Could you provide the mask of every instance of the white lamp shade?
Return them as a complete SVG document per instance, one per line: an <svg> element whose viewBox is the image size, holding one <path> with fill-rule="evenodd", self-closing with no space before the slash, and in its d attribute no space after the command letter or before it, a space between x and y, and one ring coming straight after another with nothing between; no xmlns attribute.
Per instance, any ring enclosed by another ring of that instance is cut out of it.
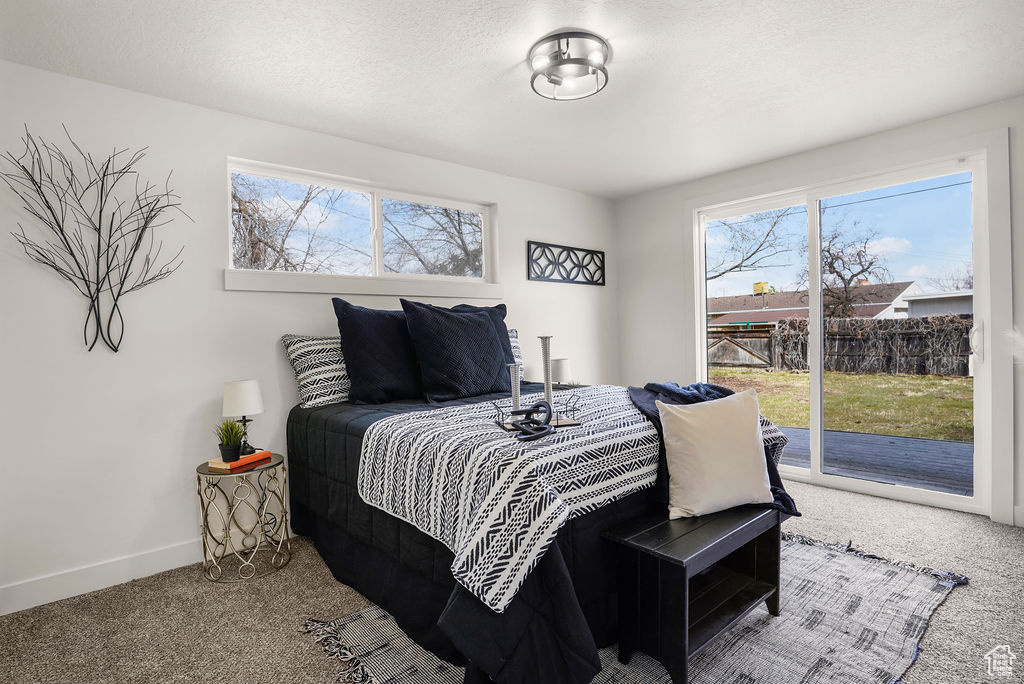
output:
<svg viewBox="0 0 1024 684"><path fill-rule="evenodd" d="M552 372L552 380L557 383L572 383L572 375L569 358L556 358L551 360Z"/></svg>
<svg viewBox="0 0 1024 684"><path fill-rule="evenodd" d="M263 401L258 382L254 379L225 382L223 389L222 417L230 417L249 416L259 414L264 411Z"/></svg>

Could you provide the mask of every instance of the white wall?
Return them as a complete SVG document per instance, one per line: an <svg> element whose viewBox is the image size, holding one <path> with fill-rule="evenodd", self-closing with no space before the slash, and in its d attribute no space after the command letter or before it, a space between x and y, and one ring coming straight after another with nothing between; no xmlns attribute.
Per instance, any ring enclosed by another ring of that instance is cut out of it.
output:
<svg viewBox="0 0 1024 684"><path fill-rule="evenodd" d="M620 200L614 206L618 230L616 256L620 274L619 307L622 330L646 331L622 336L620 345L622 381L631 385L656 380L693 381L697 376L696 325L691 217L686 214L685 205L706 197L734 193L736 200L827 181L831 170L891 154L895 150L908 151L1001 128L1010 128L1011 214L1017 218L1013 232L1013 283L1002 284L1014 292L1014 321L1024 321L1024 242L1016 228L1024 211L1024 97L1018 97L878 134L710 177L658 189ZM1015 439L1017 524L1024 524L1024 440ZM1024 366L1018 363L1015 380L1015 433L1024 435Z"/></svg>
<svg viewBox="0 0 1024 684"><path fill-rule="evenodd" d="M0 614L200 559L199 524L194 467L217 453L210 429L218 419L222 381L256 376L261 382L267 410L252 427L253 442L283 452L287 411L296 401L293 380L278 339L285 332L332 334L337 332L329 295L225 291L222 284L229 239L229 199L225 179L227 157L231 156L363 179L381 186L496 205L501 277L511 326L519 328L529 371L539 360L535 335L552 334L554 356L569 356L578 379L588 382L618 381L617 298L613 289L526 281L525 240L536 239L608 250L608 281L617 282L610 202L575 192L306 131L191 106L0 61L0 150L17 150L24 123L36 134L59 140L65 123L78 143L96 155L115 147L150 147L142 171L159 181L173 168L173 185L195 223L177 219L163 234L169 246L185 244L184 265L176 275L123 299L127 334L117 355L100 346L88 353L80 340L86 302L53 274L28 261L8 232L24 217L7 188L0 189L0 364L0 433L3 437L0 479ZM360 304L397 309L397 297L351 297Z"/></svg>

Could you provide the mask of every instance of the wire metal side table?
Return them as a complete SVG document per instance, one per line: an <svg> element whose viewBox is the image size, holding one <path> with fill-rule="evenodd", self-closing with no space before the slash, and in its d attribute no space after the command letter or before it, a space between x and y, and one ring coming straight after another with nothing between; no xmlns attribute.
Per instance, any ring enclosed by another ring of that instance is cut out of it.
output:
<svg viewBox="0 0 1024 684"><path fill-rule="evenodd" d="M282 455L274 453L268 463L237 473L212 472L205 461L197 467L197 492L200 500L201 526L204 558L203 567L204 576L212 582L238 582L266 575L283 568L292 559L285 496L287 484L287 474Z"/></svg>

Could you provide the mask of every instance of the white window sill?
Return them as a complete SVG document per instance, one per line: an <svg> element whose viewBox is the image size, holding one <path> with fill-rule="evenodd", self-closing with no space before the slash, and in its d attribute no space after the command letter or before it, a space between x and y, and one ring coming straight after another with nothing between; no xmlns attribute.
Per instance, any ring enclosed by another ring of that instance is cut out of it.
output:
<svg viewBox="0 0 1024 684"><path fill-rule="evenodd" d="M501 300L504 296L503 284L459 279L386 277L382 278L271 271L256 271L224 269L224 288L229 291L255 291L353 295L371 295L425 297L444 297Z"/></svg>

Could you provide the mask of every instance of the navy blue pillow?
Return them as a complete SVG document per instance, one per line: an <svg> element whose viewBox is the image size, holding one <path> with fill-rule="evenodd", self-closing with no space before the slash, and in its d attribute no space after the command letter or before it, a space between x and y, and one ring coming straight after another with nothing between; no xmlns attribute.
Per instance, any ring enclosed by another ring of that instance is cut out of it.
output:
<svg viewBox="0 0 1024 684"><path fill-rule="evenodd" d="M508 330L504 320L507 313L507 306L503 303L490 307L483 307L467 304L461 304L454 306L451 310L455 312L484 312L488 314L502 343L504 356L506 365L516 362L512 350Z"/></svg>
<svg viewBox="0 0 1024 684"><path fill-rule="evenodd" d="M339 298L332 299L338 322L342 351L351 384L349 400L356 403L377 404L402 399L418 398L422 396L419 364L403 311L375 310L351 304Z"/></svg>
<svg viewBox="0 0 1024 684"><path fill-rule="evenodd" d="M491 314L484 311L456 311L402 299L401 303L406 315L409 333L418 356L424 396L431 401L443 401L497 392L509 392L511 388L502 342L495 328ZM507 334L504 339L505 347L509 344Z"/></svg>

